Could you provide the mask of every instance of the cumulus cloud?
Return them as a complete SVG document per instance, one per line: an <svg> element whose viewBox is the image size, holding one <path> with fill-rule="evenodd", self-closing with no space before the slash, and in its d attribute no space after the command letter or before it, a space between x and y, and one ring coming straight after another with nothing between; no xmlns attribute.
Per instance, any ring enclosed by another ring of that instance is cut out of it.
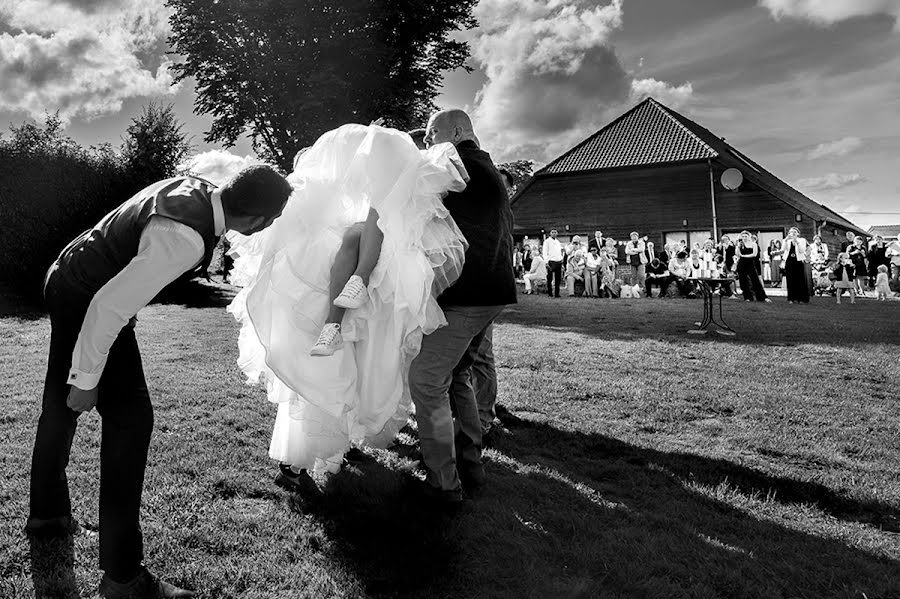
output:
<svg viewBox="0 0 900 599"><path fill-rule="evenodd" d="M104 8L122 4L121 0L60 0L60 3L68 5L74 8L82 10L89 13L93 13L98 12Z"/></svg>
<svg viewBox="0 0 900 599"><path fill-rule="evenodd" d="M895 30L900 31L900 3L896 0L759 0L759 5L769 10L775 19L780 19L785 17L804 19L822 25L831 25L835 23L856 17L879 15L886 15L895 19Z"/></svg>
<svg viewBox="0 0 900 599"><path fill-rule="evenodd" d="M823 143L818 145L809 152L806 156L811 160L813 160L829 156L844 156L854 151L862 146L862 139L855 137L846 137L839 140Z"/></svg>
<svg viewBox="0 0 900 599"><path fill-rule="evenodd" d="M680 110L686 106L690 101L693 95L693 88L691 83L689 82L676 87L665 82L650 78L645 79L636 79L631 81L631 97L633 102L638 102L649 96L655 99L674 110Z"/></svg>
<svg viewBox="0 0 900 599"><path fill-rule="evenodd" d="M494 0L479 2L474 12L480 27L472 33L471 45L473 58L484 70L487 81L476 97L474 113L480 138L485 145L506 155L538 148L576 136L583 136L586 125L596 123L604 108L628 99L630 89L628 76L608 42L611 32L622 25L622 1L616 0L603 6L594 2L554 0Z"/></svg>
<svg viewBox="0 0 900 599"><path fill-rule="evenodd" d="M803 189L811 191L818 191L839 189L864 182L866 179L858 173L841 174L835 173L829 173L824 176L800 179L795 182L794 186Z"/></svg>
<svg viewBox="0 0 900 599"><path fill-rule="evenodd" d="M179 170L204 178L217 185L222 185L244 168L256 164L263 164L265 163L254 155L239 156L224 150L211 150L194 155L183 164L179 166Z"/></svg>
<svg viewBox="0 0 900 599"><path fill-rule="evenodd" d="M0 34L0 109L21 112L34 117L59 110L63 119L78 117L90 118L118 111L126 99L175 93L165 54L165 41L168 34L168 11L160 0L71 0L67 2L44 0L0 0L0 19L7 23L13 32Z"/></svg>
<svg viewBox="0 0 900 599"><path fill-rule="evenodd" d="M484 70L487 81L476 95L473 114L480 141L500 160L528 157L541 162L554 157L594 132L649 94L675 109L685 107L694 92L690 83L675 86L651 78L637 79L623 67L610 42L611 34L623 25L623 1L617 0L602 3L597 0L481 0L473 12L480 25L468 35L473 59Z"/></svg>

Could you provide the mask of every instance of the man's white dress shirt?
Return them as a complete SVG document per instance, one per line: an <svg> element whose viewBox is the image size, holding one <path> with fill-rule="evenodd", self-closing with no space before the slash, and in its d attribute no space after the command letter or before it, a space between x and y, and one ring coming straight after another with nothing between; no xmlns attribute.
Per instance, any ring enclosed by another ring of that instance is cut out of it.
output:
<svg viewBox="0 0 900 599"><path fill-rule="evenodd" d="M562 255L562 248L561 244L558 240L548 236L543 243L543 256L546 262L553 261L561 262L563 258Z"/></svg>
<svg viewBox="0 0 900 599"><path fill-rule="evenodd" d="M152 216L142 232L137 253L129 264L97 291L89 305L73 352L69 382L80 389L90 390L98 385L105 366L110 348L123 327L167 285L202 262L204 255L204 243L201 234L185 224L160 216ZM220 236L225 231L225 219L219 191L214 191L212 201L215 235Z"/></svg>

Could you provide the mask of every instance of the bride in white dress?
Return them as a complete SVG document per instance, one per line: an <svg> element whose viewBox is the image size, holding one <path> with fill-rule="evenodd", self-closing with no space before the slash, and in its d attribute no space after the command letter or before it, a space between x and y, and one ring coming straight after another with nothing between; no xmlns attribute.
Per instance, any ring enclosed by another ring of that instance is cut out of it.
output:
<svg viewBox="0 0 900 599"><path fill-rule="evenodd" d="M269 400L278 405L269 456L296 469L337 471L348 448L361 445L387 446L408 418L410 399L407 376L410 364L419 351L422 336L447 323L435 298L461 274L467 243L441 201L446 192L464 190L467 176L453 144L442 144L420 152L408 134L375 125L346 125L323 135L297 162L289 180L295 189L282 215L268 229L249 237L231 235L232 252L237 256L231 280L244 287L228 308L241 324L238 363L250 383L266 382ZM315 343L328 313L330 270L347 227L365 219L371 206L379 213L378 225L384 235L380 256L368 284L369 300L361 308L347 311L343 321L344 348L327 357L310 357L309 348Z"/></svg>

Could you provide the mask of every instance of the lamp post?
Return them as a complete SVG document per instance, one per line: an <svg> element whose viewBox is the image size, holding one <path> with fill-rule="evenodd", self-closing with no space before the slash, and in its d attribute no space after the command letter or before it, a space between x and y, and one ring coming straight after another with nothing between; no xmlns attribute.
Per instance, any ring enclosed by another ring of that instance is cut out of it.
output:
<svg viewBox="0 0 900 599"><path fill-rule="evenodd" d="M712 211L712 235L714 243L718 244L718 234L717 217L715 195L714 175L712 166L711 159L707 159L708 164L710 188L710 195Z"/></svg>

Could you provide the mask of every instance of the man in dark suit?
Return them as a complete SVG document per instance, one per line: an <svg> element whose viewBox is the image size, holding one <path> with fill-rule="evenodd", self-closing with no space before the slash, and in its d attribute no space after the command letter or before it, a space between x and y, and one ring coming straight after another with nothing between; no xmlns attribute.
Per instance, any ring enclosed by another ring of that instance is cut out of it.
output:
<svg viewBox="0 0 900 599"><path fill-rule="evenodd" d="M421 448L426 471L426 493L435 499L450 504L461 503L463 486L470 492L485 482L481 461L482 435L480 418L471 380L472 356L482 342L489 326L505 305L516 302L516 290L512 266L512 218L505 186L488 153L479 149L469 116L462 109L437 112L429 119L425 141L428 146L446 142L453 143L470 178L464 192L449 194L443 202L469 243L463 270L457 282L445 291L438 300L444 311L448 324L423 338L420 352L410 367L409 380L412 399L415 404Z"/></svg>
<svg viewBox="0 0 900 599"><path fill-rule="evenodd" d="M48 271L43 289L52 324L48 365L32 460L29 517L25 528L31 539L65 539L78 529L71 510L66 470L79 415L96 407L102 420L99 493L99 561L104 574L100 584L100 597L137 599L193 596L189 592L159 580L143 566L143 542L139 516L144 476L153 425L153 410L135 335L136 314L169 283L198 266L205 272L219 237L228 229L248 235L266 228L281 214L292 188L280 174L265 166L251 166L220 188L196 177L177 177L156 183L139 192L69 244Z"/></svg>
<svg viewBox="0 0 900 599"><path fill-rule="evenodd" d="M605 240L602 236L602 232L600 230L596 230L594 236L589 239L587 247L589 253L593 248L597 248L598 252L604 247Z"/></svg>

